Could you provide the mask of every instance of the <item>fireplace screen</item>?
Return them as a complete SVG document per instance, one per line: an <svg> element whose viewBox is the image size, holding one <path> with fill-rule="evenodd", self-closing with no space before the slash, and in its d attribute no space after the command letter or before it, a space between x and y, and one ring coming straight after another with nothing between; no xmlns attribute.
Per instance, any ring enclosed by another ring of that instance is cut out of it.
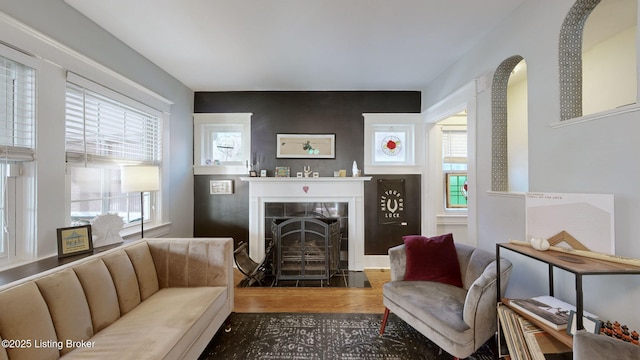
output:
<svg viewBox="0 0 640 360"><path fill-rule="evenodd" d="M282 218L274 219L272 226L273 237L275 246L274 259L276 278L276 283L280 280L304 280L323 279L327 280L338 271L340 258L340 224L337 219L325 218L295 217L291 218Z"/></svg>

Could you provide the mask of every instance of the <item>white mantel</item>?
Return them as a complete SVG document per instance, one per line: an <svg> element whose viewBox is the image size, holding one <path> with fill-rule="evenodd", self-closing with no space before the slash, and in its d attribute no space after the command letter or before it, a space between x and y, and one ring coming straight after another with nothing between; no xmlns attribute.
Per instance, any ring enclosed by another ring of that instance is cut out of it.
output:
<svg viewBox="0 0 640 360"><path fill-rule="evenodd" d="M370 181L372 177L330 177L308 178L278 177L241 177L240 180L249 182L249 255L256 261L263 260L265 252L264 246L265 222L265 203L276 202L341 202L348 203L348 219L349 223L348 246L349 257L348 262L349 270L361 271L365 267L364 244L364 181Z"/></svg>

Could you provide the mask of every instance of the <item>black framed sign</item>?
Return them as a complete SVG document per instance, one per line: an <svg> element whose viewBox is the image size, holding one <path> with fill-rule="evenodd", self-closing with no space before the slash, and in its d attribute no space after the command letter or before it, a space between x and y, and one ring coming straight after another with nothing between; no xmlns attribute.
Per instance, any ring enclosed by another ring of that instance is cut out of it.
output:
<svg viewBox="0 0 640 360"><path fill-rule="evenodd" d="M401 225L406 223L405 204L405 184L404 179L392 180L378 179L377 193L379 201L378 216L378 223L388 225Z"/></svg>

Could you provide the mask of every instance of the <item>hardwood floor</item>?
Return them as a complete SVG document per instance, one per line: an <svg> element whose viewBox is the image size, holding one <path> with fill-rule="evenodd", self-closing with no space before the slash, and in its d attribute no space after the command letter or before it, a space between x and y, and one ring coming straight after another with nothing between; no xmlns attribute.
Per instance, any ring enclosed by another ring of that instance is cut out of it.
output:
<svg viewBox="0 0 640 360"><path fill-rule="evenodd" d="M234 287L235 307L234 311L240 313L298 312L317 313L384 313L384 306L382 300L382 285L390 280L390 274L389 270L374 269L376 270L364 270L372 288L273 288L269 287L261 288L252 287L248 288ZM234 276L236 285L242 280L242 275L236 268Z"/></svg>

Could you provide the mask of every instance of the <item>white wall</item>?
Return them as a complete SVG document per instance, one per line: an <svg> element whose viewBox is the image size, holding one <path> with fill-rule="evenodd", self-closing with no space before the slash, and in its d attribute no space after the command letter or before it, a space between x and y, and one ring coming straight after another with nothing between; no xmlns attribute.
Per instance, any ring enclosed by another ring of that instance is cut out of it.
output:
<svg viewBox="0 0 640 360"><path fill-rule="evenodd" d="M636 102L636 80L637 76L636 65L636 47L628 45L635 43L636 27L632 27L606 40L595 45L583 53L583 114L586 115L634 103Z"/></svg>
<svg viewBox="0 0 640 360"><path fill-rule="evenodd" d="M56 228L64 227L68 217L64 210L65 199L64 108L66 69L82 74L95 71L88 63L95 62L164 98L171 102L169 127L163 132L170 145L169 150L163 154L163 203L168 204L162 220L170 223L168 237L191 237L193 232L192 122L191 115L193 111L193 92L182 84L60 0L10 0L0 2L2 41L22 50L36 55L42 58L39 76L37 139L36 232L39 258L57 254ZM78 58L74 52L86 57L88 62ZM62 44L58 49L54 43Z"/></svg>
<svg viewBox="0 0 640 360"><path fill-rule="evenodd" d="M618 255L640 258L637 221L640 217L640 195L633 180L639 176L637 135L640 130L639 111L613 112L593 121L559 122L560 115L559 94L558 47L560 27L574 0L527 0L509 19L497 25L495 29L462 59L435 80L423 91L423 109L427 110L471 80L478 79L481 84L490 81L492 72L504 60L514 55L520 55L526 60L528 73L529 191L551 192L610 193L615 194L616 250ZM524 197L513 194L491 194L491 90L488 84L480 87L477 96L477 222L478 246L495 252L495 243L524 238L525 230ZM606 318L626 323L631 328L640 329L640 313L636 309L640 296L640 276L585 277L585 309ZM507 295L514 297L526 297L545 294L547 266L514 254L503 254L515 263L514 274L510 282ZM573 277L560 274L556 278L556 295L568 302L575 302Z"/></svg>
<svg viewBox="0 0 640 360"><path fill-rule="evenodd" d="M528 134L527 83L526 74L520 76L520 81L514 82L510 81L508 87L507 101L508 115L507 121L508 157L508 179L509 191L514 192L524 192L528 191ZM519 69L526 73L526 67Z"/></svg>

